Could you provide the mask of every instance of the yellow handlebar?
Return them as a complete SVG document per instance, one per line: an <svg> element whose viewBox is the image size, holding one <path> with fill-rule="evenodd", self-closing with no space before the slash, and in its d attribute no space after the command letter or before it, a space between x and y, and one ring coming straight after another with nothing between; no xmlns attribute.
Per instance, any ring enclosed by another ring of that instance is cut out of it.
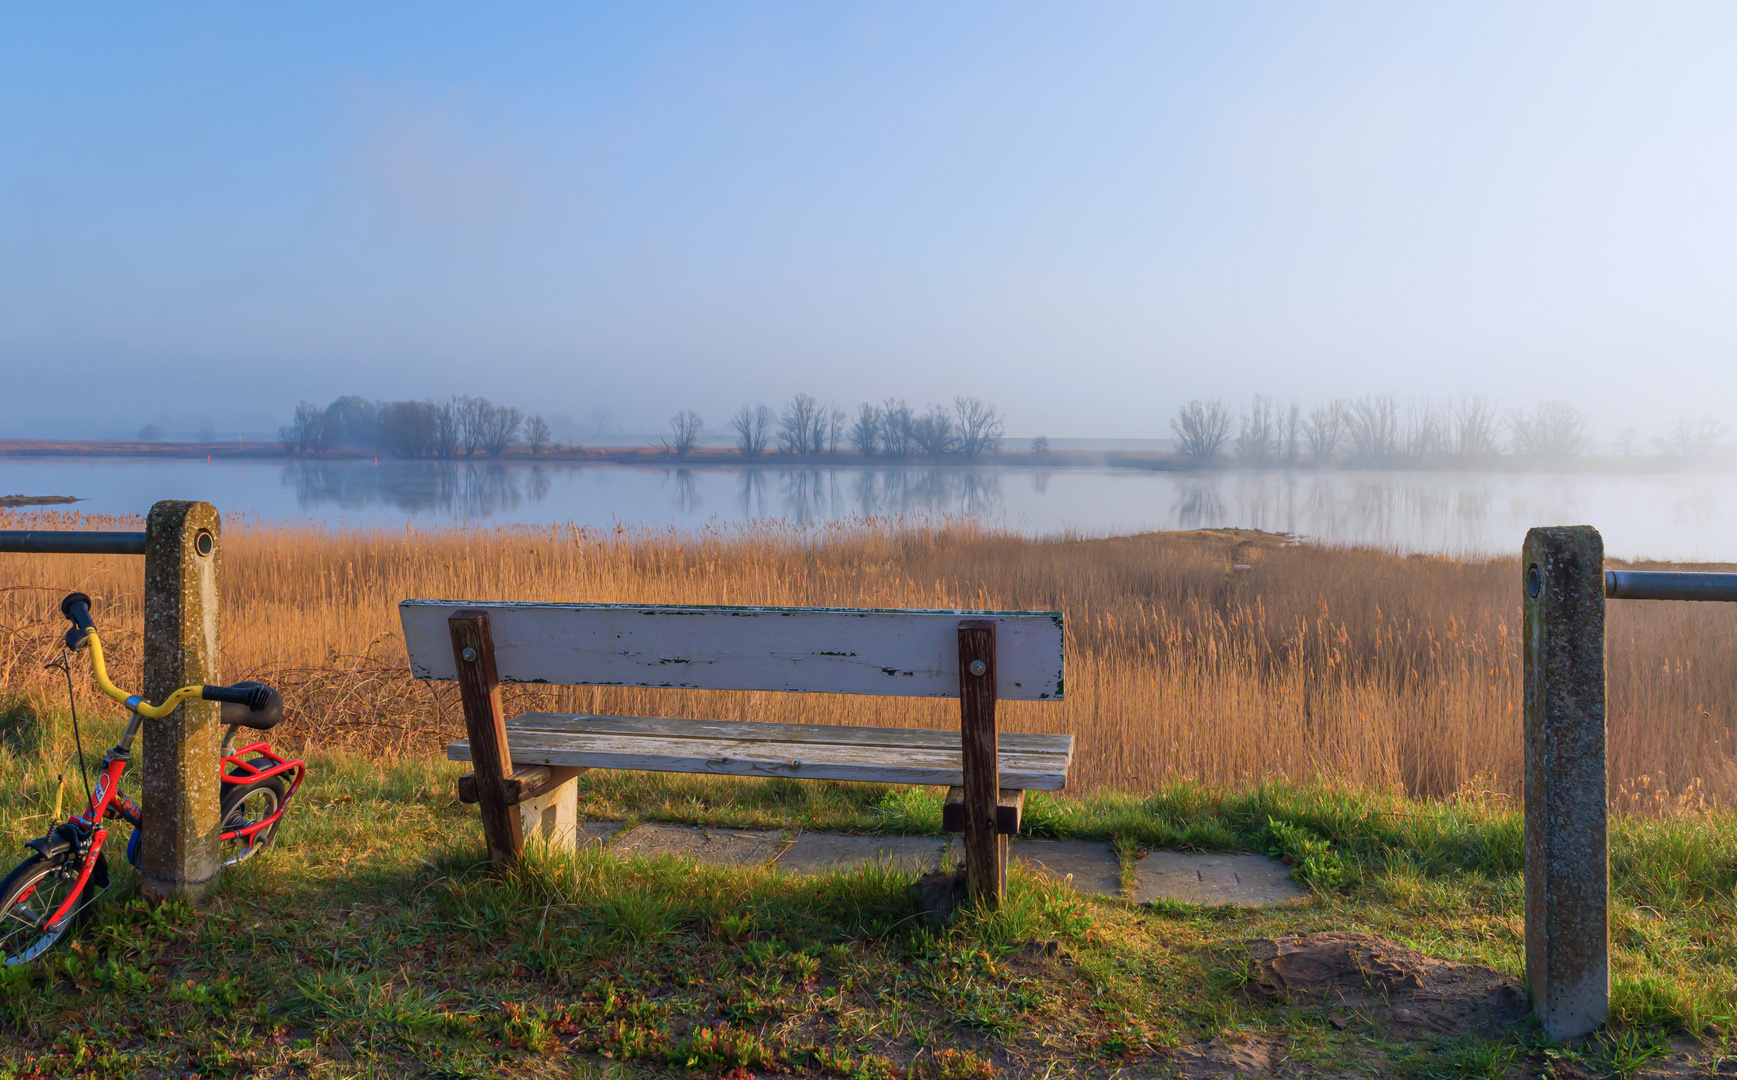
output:
<svg viewBox="0 0 1737 1080"><path fill-rule="evenodd" d="M93 629L86 632L83 642L89 649L94 683L105 695L147 719L160 719L170 714L185 701L201 699L204 687L198 685L184 686L174 691L159 705L152 705L138 695L131 695L113 684L107 674L101 645L97 632Z"/></svg>

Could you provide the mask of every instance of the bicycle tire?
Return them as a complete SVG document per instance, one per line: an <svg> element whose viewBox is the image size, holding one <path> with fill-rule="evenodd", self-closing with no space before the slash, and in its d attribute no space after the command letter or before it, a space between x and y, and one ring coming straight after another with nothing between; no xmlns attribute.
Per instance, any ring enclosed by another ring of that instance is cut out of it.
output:
<svg viewBox="0 0 1737 1080"><path fill-rule="evenodd" d="M32 962L68 936L90 916L98 891L95 871L82 890L75 914L54 934L47 933L43 926L75 884L82 863L75 854L70 852L48 856L33 854L0 881L0 962L7 966ZM51 876L54 880L45 891L42 887Z"/></svg>
<svg viewBox="0 0 1737 1080"><path fill-rule="evenodd" d="M225 784L220 803L220 816L223 832L262 820L282 807L287 791L280 774L248 784ZM271 843L281 824L281 819L256 835L251 845L236 839L222 842L223 855L222 866L228 868L251 859ZM276 763L260 757L248 764L260 770L271 767Z"/></svg>

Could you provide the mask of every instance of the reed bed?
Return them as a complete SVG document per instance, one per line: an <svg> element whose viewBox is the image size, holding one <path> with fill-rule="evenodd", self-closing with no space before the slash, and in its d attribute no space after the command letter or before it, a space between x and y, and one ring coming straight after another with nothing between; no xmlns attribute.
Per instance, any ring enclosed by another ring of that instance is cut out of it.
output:
<svg viewBox="0 0 1737 1080"><path fill-rule="evenodd" d="M687 533L547 526L345 529L239 521L225 527L221 635L225 678L264 678L283 688L291 716L280 739L299 748L348 748L379 756L434 755L463 728L452 688L409 679L394 605L404 597L655 603L1062 609L1068 618L1066 704L1004 703L1006 730L1073 732L1078 738L1077 788L1145 793L1179 777L1232 788L1274 779L1322 780L1417 797L1518 796L1522 787L1518 571L1513 559L1473 560L1287 545L1278 537L1229 531L1033 541L964 521L870 521L810 526L770 524ZM1610 759L1613 804L1624 811L1655 812L1737 802L1737 750L1730 727L1737 702L1737 613L1726 604L1613 604L1609 621ZM141 570L137 557L5 556L0 560L0 694L14 725L64 726L65 676L44 666L60 658L58 598L75 587L92 595L118 677L136 685L140 666ZM944 727L958 721L945 700L599 688L511 687L509 707L817 723ZM0 513L0 528L136 528L138 521L60 513ZM95 700L76 670L80 709L112 708Z"/></svg>

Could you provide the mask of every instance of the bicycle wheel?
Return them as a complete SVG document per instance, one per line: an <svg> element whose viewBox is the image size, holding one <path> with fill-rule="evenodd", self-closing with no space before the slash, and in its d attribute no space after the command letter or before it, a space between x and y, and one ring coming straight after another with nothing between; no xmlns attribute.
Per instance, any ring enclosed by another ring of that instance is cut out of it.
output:
<svg viewBox="0 0 1737 1080"><path fill-rule="evenodd" d="M46 930L47 921L70 894L77 881L82 864L75 853L68 852L49 856L34 854L13 870L0 884L0 957L7 966L33 961L66 936L89 915L97 892L97 871L87 883L78 902L76 914L52 934Z"/></svg>
<svg viewBox="0 0 1737 1080"><path fill-rule="evenodd" d="M220 805L223 832L245 828L269 817L282 806L286 793L286 788L280 776L273 776L250 784L225 784ZM282 819L253 836L251 843L238 838L222 842L223 867L227 868L244 862L256 855L271 842ZM276 764L266 759L256 759L249 764L262 770Z"/></svg>

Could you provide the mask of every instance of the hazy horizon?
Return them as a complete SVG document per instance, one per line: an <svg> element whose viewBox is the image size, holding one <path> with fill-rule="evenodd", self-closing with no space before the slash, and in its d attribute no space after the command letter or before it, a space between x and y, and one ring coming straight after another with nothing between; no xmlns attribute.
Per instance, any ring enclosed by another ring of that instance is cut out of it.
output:
<svg viewBox="0 0 1737 1080"><path fill-rule="evenodd" d="M808 393L846 405L901 396L918 405L974 395L999 404L1011 435L1168 439L1170 415L1189 398L1320 400L1376 393L1444 398L1479 392L1517 409L1559 398L1591 413L1600 450L1629 425L1645 444L1679 414L1736 421L1737 286L1737 8L1463 4L1447 10L1366 5L672 6L603 9L307 6L277 11L188 6L166 10L12 9L0 26L0 437L111 437L142 427L269 433L303 399L483 396L530 411L584 418L607 407L620 431L650 431L675 409L697 409L714 430L739 406Z"/></svg>

